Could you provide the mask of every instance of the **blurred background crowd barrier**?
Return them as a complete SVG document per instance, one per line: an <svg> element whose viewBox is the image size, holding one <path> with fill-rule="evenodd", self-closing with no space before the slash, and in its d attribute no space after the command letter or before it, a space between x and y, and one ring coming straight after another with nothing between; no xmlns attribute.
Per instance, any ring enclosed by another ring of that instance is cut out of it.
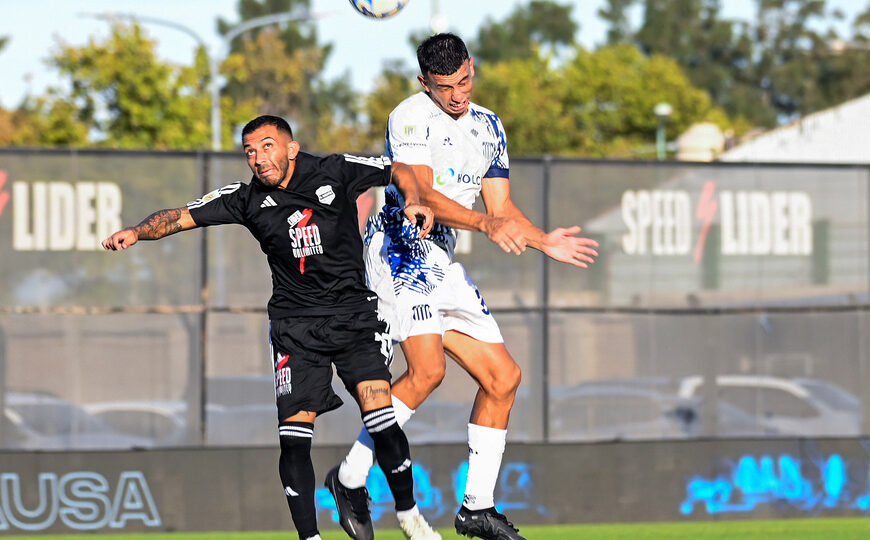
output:
<svg viewBox="0 0 870 540"><path fill-rule="evenodd" d="M525 376L511 418L510 441L563 442L752 437L846 437L870 434L868 375L870 263L868 212L870 167L860 166L765 165L590 161L541 158L512 160L511 182L514 201L542 229L582 225L584 235L600 241L600 259L588 271L556 263L533 249L519 257L505 254L480 234L462 234L457 255L482 292ZM133 225L155 210L178 207L217 187L251 176L239 154L0 149L0 449L61 449L276 445L277 433L265 307L272 286L264 255L244 227L226 226L186 232L121 253L103 252L98 242L123 225ZM450 362L446 380L406 427L411 443L463 442L476 385ZM346 406L318 421L314 444L349 444L362 424L347 392L340 390ZM380 193L372 191L359 198L361 220L378 209ZM393 372L401 373L405 364L398 346Z"/></svg>

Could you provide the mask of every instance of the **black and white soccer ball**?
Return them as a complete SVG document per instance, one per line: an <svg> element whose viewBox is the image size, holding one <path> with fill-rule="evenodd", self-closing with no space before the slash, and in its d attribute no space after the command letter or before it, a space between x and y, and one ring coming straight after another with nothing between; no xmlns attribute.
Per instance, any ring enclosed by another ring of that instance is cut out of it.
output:
<svg viewBox="0 0 870 540"><path fill-rule="evenodd" d="M397 14L407 5L410 0L349 0L351 5L360 13L368 17L381 19L391 17Z"/></svg>

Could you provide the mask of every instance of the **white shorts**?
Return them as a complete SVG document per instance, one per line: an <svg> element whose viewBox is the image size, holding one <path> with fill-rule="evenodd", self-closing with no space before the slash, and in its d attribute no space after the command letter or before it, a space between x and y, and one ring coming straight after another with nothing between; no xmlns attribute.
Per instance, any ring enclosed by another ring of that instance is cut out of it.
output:
<svg viewBox="0 0 870 540"><path fill-rule="evenodd" d="M447 253L433 243L423 240L429 250L417 263L412 276L407 273L395 275L391 267L389 254L390 240L383 232L377 232L372 235L366 254L366 270L368 286L379 296L379 313L390 324L390 335L394 341L401 342L411 336L427 334L443 334L449 330L456 330L480 341L491 343L503 343L503 338L496 322L486 305L478 289L471 281L460 263L451 261Z"/></svg>

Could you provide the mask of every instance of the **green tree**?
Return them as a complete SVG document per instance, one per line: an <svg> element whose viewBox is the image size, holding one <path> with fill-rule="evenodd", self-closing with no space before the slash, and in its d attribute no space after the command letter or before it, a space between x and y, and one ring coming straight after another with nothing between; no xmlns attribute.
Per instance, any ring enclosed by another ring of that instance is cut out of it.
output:
<svg viewBox="0 0 870 540"><path fill-rule="evenodd" d="M18 109L9 114L9 120L12 126L5 141L0 135L0 144L15 146L54 147L84 147L89 145L89 123L81 119L80 112L76 108L74 103L57 94L55 90L49 90L45 96L35 97L28 96ZM0 126L0 132L4 131Z"/></svg>
<svg viewBox="0 0 870 540"><path fill-rule="evenodd" d="M675 59L683 68L694 85L706 90L715 102L733 116L749 116L754 122L765 125L772 125L776 119L776 113L769 101L765 100L764 89L759 85L753 60L754 48L749 27L721 18L721 0L645 0L644 5L644 21L634 37L636 42L646 54L662 54Z"/></svg>
<svg viewBox="0 0 870 540"><path fill-rule="evenodd" d="M498 112L509 136L509 148L512 155L536 155L544 153L569 156L637 158L653 156L657 120L653 112L656 102L667 101L673 105L674 113L668 123L668 137L675 137L694 123L707 120L714 121L726 128L730 126L727 116L715 106L703 90L693 87L683 71L675 61L660 55L648 57L631 44L604 47L591 52L577 46L573 60L553 70L548 60L539 56L502 62L482 70L477 80L475 101Z"/></svg>
<svg viewBox="0 0 870 540"><path fill-rule="evenodd" d="M636 0L607 0L606 6L598 9L597 13L600 18L605 21L608 26L606 44L615 44L628 41L632 38L633 34L627 11L631 7L638 1Z"/></svg>
<svg viewBox="0 0 870 540"><path fill-rule="evenodd" d="M147 38L138 25L115 24L108 39L104 43L91 39L86 46L76 47L62 43L49 62L66 80L69 90L51 89L48 96L33 103L31 110L38 115L65 107L59 102L66 102L70 108L70 116L84 124L98 146L117 148L194 149L207 147L210 140L210 97L207 91L208 69L205 52L199 48L192 67L177 67L160 61L156 58L153 41ZM242 115L250 114L243 104L222 101L221 105L224 113L225 131ZM50 140L65 140L51 133L44 136Z"/></svg>
<svg viewBox="0 0 870 540"><path fill-rule="evenodd" d="M416 80L417 69L407 69L402 61L396 61L386 65L377 79L375 89L364 98L363 112L368 121L363 129L360 150L373 153L384 153L385 136L388 118L393 109L403 100L420 88Z"/></svg>
<svg viewBox="0 0 870 540"><path fill-rule="evenodd" d="M676 59L686 72L693 84L705 89L717 104L734 117L745 117L755 125L774 126L778 122L828 107L870 91L870 63L861 40L870 27L870 12L858 15L854 23L855 35L852 41L844 40L833 27L825 28L830 21L843 17L842 13L828 11L825 0L756 0L757 14L749 23L727 20L721 16L721 0L643 0L644 14L642 25L627 41L633 41L647 54L662 54ZM640 0L611 0L605 19L613 24L623 24L625 9ZM614 35L622 35L613 26Z"/></svg>
<svg viewBox="0 0 870 540"><path fill-rule="evenodd" d="M533 0L526 6L520 6L502 22L488 18L478 32L477 40L469 44L475 57L485 62L496 62L520 58L529 58L535 55L541 46L561 47L574 45L574 36L580 26L571 18L572 4L563 5L547 0Z"/></svg>
<svg viewBox="0 0 870 540"><path fill-rule="evenodd" d="M278 115L286 118L297 131L306 148L318 151L333 151L338 147L351 149L358 137L356 96L346 78L333 81L324 80L322 73L332 49L331 45L320 45L313 20L299 20L250 30L235 38L231 45L231 53L221 69L228 79L222 93L235 102L255 103L258 112ZM310 8L310 0L240 0L238 4L239 23L231 23L223 19L218 19L218 31L225 34L237 25L255 18L286 12L301 12Z"/></svg>

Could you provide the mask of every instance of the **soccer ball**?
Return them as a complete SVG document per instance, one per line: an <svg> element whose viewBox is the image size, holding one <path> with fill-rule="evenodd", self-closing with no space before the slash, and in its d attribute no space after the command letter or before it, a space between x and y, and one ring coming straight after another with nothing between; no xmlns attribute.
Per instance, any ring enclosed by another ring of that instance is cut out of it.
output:
<svg viewBox="0 0 870 540"><path fill-rule="evenodd" d="M349 0L351 5L360 13L366 16L376 18L387 18L395 15L403 8L407 5L410 0Z"/></svg>

